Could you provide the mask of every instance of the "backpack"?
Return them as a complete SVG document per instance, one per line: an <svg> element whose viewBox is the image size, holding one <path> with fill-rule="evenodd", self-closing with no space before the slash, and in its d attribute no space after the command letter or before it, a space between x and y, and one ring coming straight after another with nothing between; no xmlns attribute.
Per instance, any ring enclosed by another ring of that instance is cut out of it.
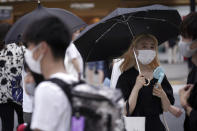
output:
<svg viewBox="0 0 197 131"><path fill-rule="evenodd" d="M68 84L62 80L55 78L53 78L48 80L58 85L64 92L67 96L72 106L72 114L71 127L71 131L125 131L124 122L122 118L121 119L122 115L124 102L121 91L108 88L100 88L91 86L82 81L76 82L78 83Z"/></svg>

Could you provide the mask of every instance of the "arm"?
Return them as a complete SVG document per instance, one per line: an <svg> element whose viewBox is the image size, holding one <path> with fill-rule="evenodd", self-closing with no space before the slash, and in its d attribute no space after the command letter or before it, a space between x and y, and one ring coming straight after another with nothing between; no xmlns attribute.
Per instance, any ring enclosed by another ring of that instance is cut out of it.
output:
<svg viewBox="0 0 197 131"><path fill-rule="evenodd" d="M126 101L125 104L124 113L125 115L128 114L132 113L135 108L138 95L138 92L145 82L145 78L142 76L138 76L135 84L134 78L135 80L136 78L137 77L132 77L124 74L124 73L122 74L121 74L118 80L116 87L117 88L121 89L123 96L124 100ZM127 112L126 104L127 102L131 111Z"/></svg>
<svg viewBox="0 0 197 131"><path fill-rule="evenodd" d="M183 112L182 111L180 108L176 107L177 106L170 105L169 109L168 109L170 113L174 115L174 116L178 118L179 117L181 116Z"/></svg>
<svg viewBox="0 0 197 131"><path fill-rule="evenodd" d="M164 112L167 112L170 106L171 105L169 100L165 92L161 86L162 85L158 84L159 87L157 88L154 87L153 91L153 95L159 97L161 99L162 107Z"/></svg>
<svg viewBox="0 0 197 131"><path fill-rule="evenodd" d="M171 105L169 100L165 92L163 90L163 95L161 97L162 107L164 112L167 112L170 106Z"/></svg>
<svg viewBox="0 0 197 131"><path fill-rule="evenodd" d="M80 63L79 59L78 59L80 54L77 49L73 43L72 42L67 50L67 54L71 61L71 62L73 65L79 76L80 79L82 71L80 68L81 65L79 65Z"/></svg>
<svg viewBox="0 0 197 131"><path fill-rule="evenodd" d="M159 88L154 88L153 91L153 95L157 96L157 97L161 98L162 106L163 110L165 111L169 111L170 106L173 105L175 100L173 94L173 90L168 80L167 81L167 77L165 76L161 84L160 86L159 84Z"/></svg>
<svg viewBox="0 0 197 131"><path fill-rule="evenodd" d="M72 65L73 63L74 67L78 73L81 73L78 60L76 59L78 58L73 58L72 61Z"/></svg>
<svg viewBox="0 0 197 131"><path fill-rule="evenodd" d="M193 88L196 88L196 84L195 87L192 85L189 84L187 85L181 89L180 88L179 94L180 98L180 102L186 113L189 118L190 126L192 130L197 130L197 110L193 109L189 104L187 101L190 95ZM197 97L194 97L195 106L197 103Z"/></svg>
<svg viewBox="0 0 197 131"><path fill-rule="evenodd" d="M129 106L129 114L132 114L136 106L138 96L139 90L135 85L130 95L128 100Z"/></svg>
<svg viewBox="0 0 197 131"><path fill-rule="evenodd" d="M122 93L122 95L125 101L126 101L124 105L124 110L123 114L126 115L127 115L126 104L126 103L129 98L130 93L132 89L133 88L128 88L133 85L131 84L130 84L128 80L127 81L128 77L125 77L124 74L125 73L121 74L117 81L116 88L116 89L120 89Z"/></svg>
<svg viewBox="0 0 197 131"><path fill-rule="evenodd" d="M139 75L136 80L136 82L133 88L133 90L132 90L130 95L128 99L129 107L129 113L127 111L127 115L128 114L132 114L136 106L138 95L140 89L142 88L145 83L145 79L143 75Z"/></svg>
<svg viewBox="0 0 197 131"><path fill-rule="evenodd" d="M189 105L187 101L190 95L191 91L192 90L194 86L190 84L187 85L181 89L180 89L179 93L181 106L184 108L187 115L190 116L191 110L192 112L192 107Z"/></svg>
<svg viewBox="0 0 197 131"><path fill-rule="evenodd" d="M192 107L191 107L188 105L184 105L183 107L187 115L190 116L192 109L193 111Z"/></svg>

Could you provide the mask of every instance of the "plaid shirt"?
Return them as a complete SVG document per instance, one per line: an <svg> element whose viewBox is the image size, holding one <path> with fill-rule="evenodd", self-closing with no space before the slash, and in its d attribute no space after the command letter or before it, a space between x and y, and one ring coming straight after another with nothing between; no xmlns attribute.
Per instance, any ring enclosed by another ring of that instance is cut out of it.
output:
<svg viewBox="0 0 197 131"><path fill-rule="evenodd" d="M21 80L22 82L22 72L24 55L24 51L25 51L24 47L20 47L13 43L14 44L8 44L4 49L0 50L0 103L7 103L7 102L9 99L15 101L13 98L14 97L20 97L15 94L22 96L18 93L22 93ZM18 102L17 100L16 102Z"/></svg>

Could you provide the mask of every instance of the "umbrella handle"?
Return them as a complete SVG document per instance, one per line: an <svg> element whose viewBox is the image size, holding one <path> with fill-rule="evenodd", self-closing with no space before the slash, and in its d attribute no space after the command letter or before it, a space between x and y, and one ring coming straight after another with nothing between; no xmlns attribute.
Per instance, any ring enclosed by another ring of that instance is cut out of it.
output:
<svg viewBox="0 0 197 131"><path fill-rule="evenodd" d="M139 72L140 75L141 73L141 72L137 58L134 48L133 49L133 50L135 58ZM144 79L146 80L146 84L145 82L144 86L148 86L150 83L150 79Z"/></svg>
<svg viewBox="0 0 197 131"><path fill-rule="evenodd" d="M133 49L133 50L135 58L139 72L140 75L141 73L141 72L137 58L134 48Z"/></svg>
<svg viewBox="0 0 197 131"><path fill-rule="evenodd" d="M150 83L150 79L146 79L145 77L146 84L145 82L144 86L148 86Z"/></svg>

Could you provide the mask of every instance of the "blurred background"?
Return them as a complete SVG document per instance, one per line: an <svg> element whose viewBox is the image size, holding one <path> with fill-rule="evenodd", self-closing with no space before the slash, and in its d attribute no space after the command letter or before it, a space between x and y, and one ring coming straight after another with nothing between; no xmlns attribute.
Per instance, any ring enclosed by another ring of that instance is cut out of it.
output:
<svg viewBox="0 0 197 131"><path fill-rule="evenodd" d="M182 18L192 11L195 11L196 5L195 0L40 0L41 4L46 7L53 8L62 8L72 12L84 20L88 24L95 23L118 7L134 8L148 5L157 4L161 4L169 6L178 10ZM188 73L189 68L187 68L187 59L182 57L179 53L177 46L178 40L175 45L171 46L167 43L163 44L159 47L159 54L160 60L166 70L166 73L172 84L180 84L184 83ZM20 17L33 10L37 7L39 1L31 0L0 0L0 23L8 23L12 24L17 21Z"/></svg>
<svg viewBox="0 0 197 131"><path fill-rule="evenodd" d="M190 12L190 7L191 7L193 11L195 7L195 0L41 0L42 5L46 7L61 8L63 8L70 11L74 13L83 19L83 20L89 24L93 23L99 20L99 19L103 17L113 10L118 7L128 7L126 8L144 6L154 4L161 4L169 6L171 6L174 8L178 9L182 17L183 16L184 16ZM33 0L0 0L0 20L5 20L0 22L2 22L7 21L5 22L13 23L20 17L24 15L26 13L31 11L36 8L37 4L37 1Z"/></svg>
<svg viewBox="0 0 197 131"><path fill-rule="evenodd" d="M196 5L195 0L41 0L41 4L46 7L53 8L62 8L72 12L84 20L88 24L95 23L118 7L134 8L149 5L156 4L160 4L169 6L178 10L182 18L188 14L196 9ZM186 79L190 68L188 65L187 58L182 57L179 53L178 46L177 47L178 39L175 44L171 47L169 43L162 44L159 48L159 58L169 80L173 87L175 96L176 97L176 101L175 105L180 107L178 96L177 94L179 89L186 83ZM8 23L12 24L17 21L20 17L33 10L37 7L39 1L31 0L0 0L0 23ZM165 114L167 117L167 121L169 125L171 131L183 131L182 124L184 119L184 115L181 116L178 121L175 117L169 114ZM97 84L97 73L95 73L94 84ZM0 126L1 128L1 123Z"/></svg>

